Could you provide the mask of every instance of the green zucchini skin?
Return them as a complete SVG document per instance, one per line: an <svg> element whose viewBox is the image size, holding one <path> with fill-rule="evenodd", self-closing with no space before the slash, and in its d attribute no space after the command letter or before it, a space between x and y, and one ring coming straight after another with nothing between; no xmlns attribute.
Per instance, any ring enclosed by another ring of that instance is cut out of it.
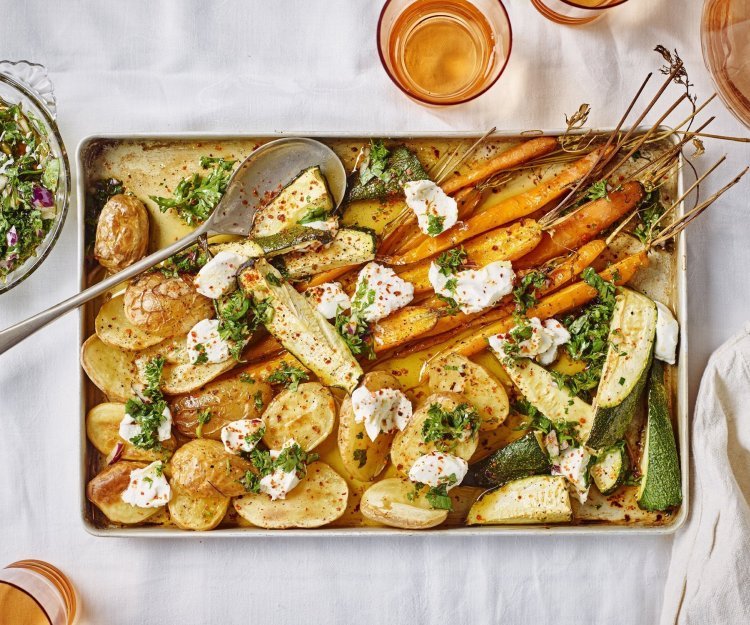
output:
<svg viewBox="0 0 750 625"><path fill-rule="evenodd" d="M607 449L600 454L596 462L591 469L590 474L598 490L604 495L609 495L616 491L622 484L628 472L629 466L629 457L626 450L624 441L620 441L615 445ZM619 464L616 474L613 479L602 470L600 470L604 463L610 459Z"/></svg>
<svg viewBox="0 0 750 625"><path fill-rule="evenodd" d="M403 145L391 149L384 174L387 182L379 178L374 178L363 185L359 183L358 172L354 174L356 178L350 183L347 198L348 202L363 200L385 199L392 196L403 195L403 183L430 178L416 155Z"/></svg>
<svg viewBox="0 0 750 625"><path fill-rule="evenodd" d="M593 424L586 443L592 449L603 450L616 444L624 435L635 413L646 384L653 357L657 316L655 303L646 296L628 289L621 289L613 313L608 340L609 346L594 404Z"/></svg>
<svg viewBox="0 0 750 625"><path fill-rule="evenodd" d="M539 438L535 432L529 432L471 467L462 484L488 487L501 485L507 482L532 475L549 473L551 469L550 459Z"/></svg>
<svg viewBox="0 0 750 625"><path fill-rule="evenodd" d="M650 511L664 511L681 504L682 500L681 477L676 442L672 428L664 382L664 367L660 361L655 360L650 374L648 396L648 417L640 466L642 475L637 497L637 502L640 508Z"/></svg>
<svg viewBox="0 0 750 625"><path fill-rule="evenodd" d="M261 237L255 237L254 242L261 247L265 255L271 256L291 251L300 246L315 241L325 244L330 243L333 239L333 235L329 232L319 230L297 225L281 231L275 234Z"/></svg>

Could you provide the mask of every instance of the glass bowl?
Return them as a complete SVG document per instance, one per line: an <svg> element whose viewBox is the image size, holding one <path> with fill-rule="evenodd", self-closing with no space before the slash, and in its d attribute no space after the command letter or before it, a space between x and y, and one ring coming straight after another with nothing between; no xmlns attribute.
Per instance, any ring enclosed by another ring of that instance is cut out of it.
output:
<svg viewBox="0 0 750 625"><path fill-rule="evenodd" d="M0 294L6 292L27 278L46 258L54 246L62 230L68 210L71 186L69 161L56 121L56 104L53 87L44 66L26 61L0 61L0 98L12 104L20 103L24 113L31 114L37 118L42 129L46 131L48 141L52 154L60 160L60 171L55 198L56 213L49 231L37 248L35 254L7 275L4 280L0 277Z"/></svg>

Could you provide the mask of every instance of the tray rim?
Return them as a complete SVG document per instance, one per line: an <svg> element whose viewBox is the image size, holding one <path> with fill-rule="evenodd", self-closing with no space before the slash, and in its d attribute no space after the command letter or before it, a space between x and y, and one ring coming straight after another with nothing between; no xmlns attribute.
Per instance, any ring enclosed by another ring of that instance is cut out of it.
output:
<svg viewBox="0 0 750 625"><path fill-rule="evenodd" d="M325 527L310 529L225 528L206 531L192 531L170 528L144 526L105 528L95 526L86 516L87 450L85 391L86 375L79 363L79 469L78 506L81 522L86 532L97 537L172 538L260 538L272 536L287 537L361 537L406 536L437 537L486 536L613 535L617 536L672 535L686 523L690 505L689 460L690 456L688 374L687 234L684 230L676 240L676 310L681 329L678 354L675 420L677 424L683 499L680 509L671 524L663 526L632 526L611 524L472 526L435 528L425 531L383 527ZM79 289L85 288L85 181L84 156L91 143L102 141L162 141L272 139L297 136L325 139L343 139L376 137L398 139L477 139L485 133L474 130L398 132L273 131L209 132L196 131L164 133L147 132L94 133L84 136L75 149L75 167L77 211L77 268ZM519 139L540 136L561 136L566 129L528 130L497 130L489 136L501 139ZM78 349L85 340L85 315L83 306L78 309ZM684 192L684 167L677 167L677 193L680 198ZM613 132L613 128L590 129L595 133ZM666 137L674 144L680 139L675 133ZM675 209L678 215L684 214L684 201ZM649 127L637 126L635 133L645 132ZM661 125L659 131L672 131L670 127ZM589 130L582 130L572 134L581 134Z"/></svg>

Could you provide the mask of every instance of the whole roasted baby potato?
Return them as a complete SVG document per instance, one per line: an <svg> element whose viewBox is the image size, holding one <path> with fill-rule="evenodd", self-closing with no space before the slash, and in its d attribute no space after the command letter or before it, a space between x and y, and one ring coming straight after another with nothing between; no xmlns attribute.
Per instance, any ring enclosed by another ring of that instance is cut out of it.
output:
<svg viewBox="0 0 750 625"><path fill-rule="evenodd" d="M229 497L239 496L246 492L241 480L252 467L251 463L237 455L227 453L222 443L214 440L206 439L196 439L185 444L176 451L170 462L171 483L186 492L201 497L212 497L218 495Z"/></svg>
<svg viewBox="0 0 750 625"><path fill-rule="evenodd" d="M94 252L95 257L102 266L114 273L124 269L147 254L149 239L149 218L147 209L139 199L131 195L120 194L111 197L104 206L100 214L97 225Z"/></svg>
<svg viewBox="0 0 750 625"><path fill-rule="evenodd" d="M134 506L122 500L122 495L129 485L131 471L145 467L146 463L123 461L119 461L107 467L92 479L87 485L87 498L102 511L105 516L114 523L127 524L134 524L142 522L158 513L161 508L145 508Z"/></svg>
<svg viewBox="0 0 750 625"><path fill-rule="evenodd" d="M174 398L170 404L174 425L184 437L197 438L196 431L199 425L199 414L208 411L210 418L201 428L201 437L220 441L222 427L231 422L242 419L258 419L271 399L273 392L271 386L262 382L247 383L236 377L215 381L192 393Z"/></svg>
<svg viewBox="0 0 750 625"><path fill-rule="evenodd" d="M198 293L193 286L192 277L187 275L172 277L168 277L157 271L147 274L128 285L124 295L124 314L131 323L146 331L166 337L187 333L197 322L215 316L211 300Z"/></svg>

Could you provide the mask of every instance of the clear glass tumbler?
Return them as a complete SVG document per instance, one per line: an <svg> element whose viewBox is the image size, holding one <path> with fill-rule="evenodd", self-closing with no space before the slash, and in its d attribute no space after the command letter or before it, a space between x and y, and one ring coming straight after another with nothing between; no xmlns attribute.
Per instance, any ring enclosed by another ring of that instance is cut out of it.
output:
<svg viewBox="0 0 750 625"><path fill-rule="evenodd" d="M554 22L565 25L578 26L588 24L602 17L608 10L625 3L628 0L531 0L532 5L544 16Z"/></svg>

